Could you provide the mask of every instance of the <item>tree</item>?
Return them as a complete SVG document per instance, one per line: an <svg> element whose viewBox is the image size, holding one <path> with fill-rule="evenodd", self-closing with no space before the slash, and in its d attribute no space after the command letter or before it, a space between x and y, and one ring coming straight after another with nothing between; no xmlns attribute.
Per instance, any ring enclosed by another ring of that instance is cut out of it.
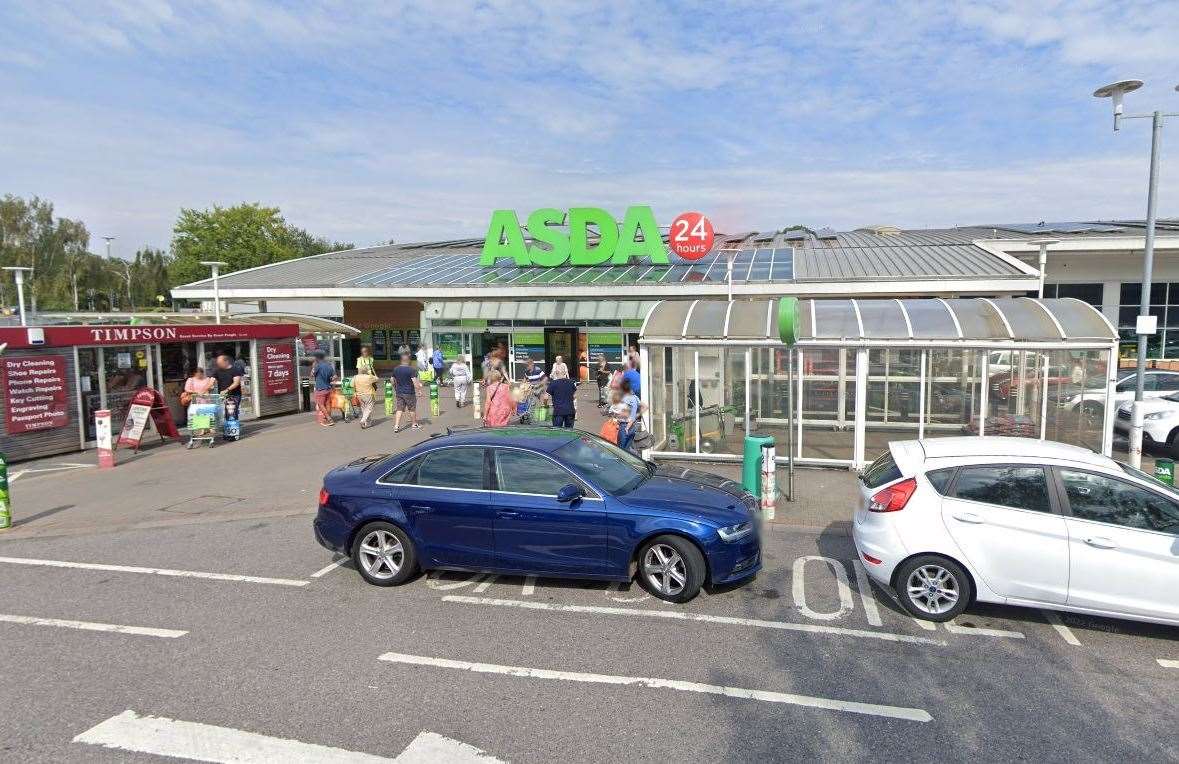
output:
<svg viewBox="0 0 1179 764"><path fill-rule="evenodd" d="M77 275L82 262L88 254L89 234L83 222L62 218L55 218L53 204L36 196L28 201L10 194L0 199L0 265L28 267L34 269L25 276L26 289L30 310L35 312L38 307L61 308L67 307L76 291ZM7 304L13 295L4 288L5 281L0 281L0 303Z"/></svg>
<svg viewBox="0 0 1179 764"><path fill-rule="evenodd" d="M208 278L208 267L200 265L200 261L220 261L228 263L224 270L230 272L339 249L351 248L351 244L332 242L286 223L277 208L252 203L226 207L215 206L210 210L182 209L174 229L169 275L173 284L181 284Z"/></svg>

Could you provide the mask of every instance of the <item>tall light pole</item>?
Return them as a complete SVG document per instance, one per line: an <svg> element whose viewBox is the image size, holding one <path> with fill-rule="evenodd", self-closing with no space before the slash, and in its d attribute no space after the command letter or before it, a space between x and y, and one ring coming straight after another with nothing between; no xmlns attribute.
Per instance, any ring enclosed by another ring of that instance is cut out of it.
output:
<svg viewBox="0 0 1179 764"><path fill-rule="evenodd" d="M13 272L18 294L18 301L20 322L22 326L27 326L23 289L24 277L24 272L34 270L30 267L20 266L9 266L2 269Z"/></svg>
<svg viewBox="0 0 1179 764"><path fill-rule="evenodd" d="M117 238L113 236L102 236L106 243L106 255L109 260L111 257L111 242Z"/></svg>
<svg viewBox="0 0 1179 764"><path fill-rule="evenodd" d="M1044 293L1047 258L1047 247L1060 242L1060 240L1047 238L1042 238L1030 240L1026 243L1038 245L1039 249L1039 281L1038 298L1043 299Z"/></svg>
<svg viewBox="0 0 1179 764"><path fill-rule="evenodd" d="M1114 111L1114 130L1119 131L1123 119L1151 118L1152 122L1152 136L1149 175L1142 287L1139 314L1136 329L1138 339L1137 352L1135 398L1132 406L1129 454L1130 466L1140 469L1142 448L1144 384L1148 337L1158 331L1150 320L1150 304L1156 220L1160 142L1164 116L1179 116L1179 113L1167 113L1157 110L1149 114L1123 114L1123 100L1125 94L1139 89L1144 83L1140 80L1125 80L1101 87L1093 93L1094 97L1112 99Z"/></svg>
<svg viewBox="0 0 1179 764"><path fill-rule="evenodd" d="M200 264L211 268L215 306L215 322L220 325L221 321L221 306L219 288L219 271L220 267L228 265L228 263L223 261L200 261Z"/></svg>

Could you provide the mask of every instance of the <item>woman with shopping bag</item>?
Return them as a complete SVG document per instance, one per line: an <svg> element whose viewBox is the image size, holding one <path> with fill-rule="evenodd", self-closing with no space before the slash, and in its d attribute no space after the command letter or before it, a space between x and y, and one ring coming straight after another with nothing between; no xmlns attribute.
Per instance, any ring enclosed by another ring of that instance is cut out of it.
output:
<svg viewBox="0 0 1179 764"><path fill-rule="evenodd" d="M489 372L486 393L487 401L483 420L483 424L488 427L504 426L508 424L516 404L510 388L499 371L494 369Z"/></svg>

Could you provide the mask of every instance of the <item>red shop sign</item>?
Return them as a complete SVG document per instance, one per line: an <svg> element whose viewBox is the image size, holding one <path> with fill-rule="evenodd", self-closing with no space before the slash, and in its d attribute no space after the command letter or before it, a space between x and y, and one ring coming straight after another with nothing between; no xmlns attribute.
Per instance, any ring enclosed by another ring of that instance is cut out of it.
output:
<svg viewBox="0 0 1179 764"><path fill-rule="evenodd" d="M14 434L65 427L68 423L66 364L65 357L58 355L40 355L38 356L10 357L0 359L0 369L3 373L4 397L7 433Z"/></svg>
<svg viewBox="0 0 1179 764"><path fill-rule="evenodd" d="M10 348L57 347L185 342L225 342L248 339L274 339L295 337L298 332L298 324L201 324L197 325L140 325L50 326L38 328L45 340L34 345L29 342L29 330L23 327L0 328L0 342L7 342Z"/></svg>
<svg viewBox="0 0 1179 764"><path fill-rule="evenodd" d="M265 396L277 396L289 393L294 390L295 382L294 378L293 347L289 344L260 344L263 385Z"/></svg>

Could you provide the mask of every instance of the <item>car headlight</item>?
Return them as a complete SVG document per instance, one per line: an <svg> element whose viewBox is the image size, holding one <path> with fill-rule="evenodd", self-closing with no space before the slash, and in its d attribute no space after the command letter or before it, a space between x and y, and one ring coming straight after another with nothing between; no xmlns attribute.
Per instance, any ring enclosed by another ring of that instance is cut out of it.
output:
<svg viewBox="0 0 1179 764"><path fill-rule="evenodd" d="M753 532L753 527L752 522L747 521L742 523L720 528L718 530L718 534L723 541L728 542L735 541L748 535Z"/></svg>
<svg viewBox="0 0 1179 764"><path fill-rule="evenodd" d="M1168 411L1160 411L1156 412L1148 413L1143 416L1144 420L1158 420L1171 417L1176 412Z"/></svg>

